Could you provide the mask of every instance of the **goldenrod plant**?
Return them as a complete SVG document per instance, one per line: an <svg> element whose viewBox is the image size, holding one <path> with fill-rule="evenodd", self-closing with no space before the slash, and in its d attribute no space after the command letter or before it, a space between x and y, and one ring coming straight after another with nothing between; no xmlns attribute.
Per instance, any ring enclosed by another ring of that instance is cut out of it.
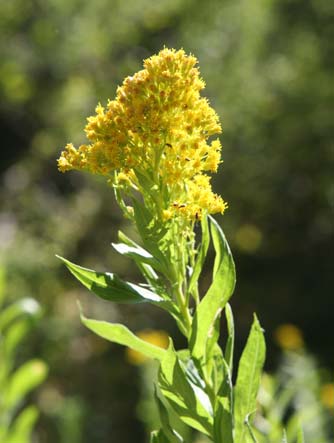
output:
<svg viewBox="0 0 334 443"><path fill-rule="evenodd" d="M140 237L140 244L119 231L119 243L113 245L116 251L132 260L140 270L144 281L138 284L121 280L116 274L87 269L61 258L73 275L92 292L103 299L118 303L150 303L172 315L187 341L187 349L176 350L171 336L166 350L133 334L126 326L87 318L81 313L82 322L95 333L106 339L126 346L159 363L155 397L160 417L160 428L151 433L151 443L172 443L189 442L189 433L183 433L175 418L215 443L254 443L258 440L253 423L257 408L257 398L265 355L265 344L263 331L255 314L248 339L237 368L233 368L234 332L233 314L228 303L235 287L235 268L231 252L223 232L212 214L223 214L228 204L212 191L209 173L216 173L221 160L221 145L217 135L222 131L218 116L201 93L205 85L200 76L196 58L181 50L165 49L144 61L144 69L127 78L117 90L116 99L109 102L105 108L98 104L95 116L89 117L85 130L89 142L77 148L68 144L58 160L59 170L63 172L75 169L105 176L125 217L133 222ZM199 281L210 244L216 250L211 283L206 293L200 294ZM227 319L227 335L223 349L218 344L221 316ZM298 442L304 439L300 431Z"/></svg>
<svg viewBox="0 0 334 443"><path fill-rule="evenodd" d="M34 319L38 318L40 314L39 304L33 298L23 298L8 304L4 298L3 286L0 289L0 441L4 443L30 443L34 426L39 414L37 406L26 404L26 396L46 379L48 370L46 365L42 360L35 358L29 360L18 366L17 361L17 354L20 345L32 327ZM0 287L4 277L1 269L0 285Z"/></svg>

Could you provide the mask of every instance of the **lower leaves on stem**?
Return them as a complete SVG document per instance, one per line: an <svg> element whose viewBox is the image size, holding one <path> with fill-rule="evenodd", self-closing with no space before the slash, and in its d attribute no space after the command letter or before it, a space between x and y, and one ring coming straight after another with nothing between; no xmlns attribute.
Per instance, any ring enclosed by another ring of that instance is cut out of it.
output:
<svg viewBox="0 0 334 443"><path fill-rule="evenodd" d="M200 250L201 255L196 263L196 272L191 275L191 283L188 287L194 292L199 279L208 249L208 243L211 237L216 254L211 285L197 306L193 315L187 319L188 325L188 349L176 352L171 337L169 346L166 350L140 339L125 326L86 318L81 312L81 319L84 325L98 335L108 340L131 348L159 362L157 389L155 397L160 416L160 429L151 434L151 443L190 443L188 436L184 436L175 429L169 418L171 410L188 427L204 435L213 443L254 443L252 419L256 410L256 401L265 354L265 345L262 329L255 315L247 342L239 363L235 387L232 383L234 336L235 332L232 311L228 301L232 294L235 283L235 270L232 255L222 230L214 219L209 217L210 235L207 223L201 223L206 232L202 240L206 243ZM121 303L149 303L162 307L168 312L182 325L182 312L178 307L177 301L168 297L168 287L164 291L159 274L163 262L159 256L156 262L152 252L148 253L126 237L127 245L116 245L116 250L134 260L146 279L147 283L146 287L121 280L117 275L110 273L100 273L74 264L60 257L70 271L82 284L99 297L109 301ZM220 330L220 317L224 310L227 322L227 333L225 351L218 345Z"/></svg>

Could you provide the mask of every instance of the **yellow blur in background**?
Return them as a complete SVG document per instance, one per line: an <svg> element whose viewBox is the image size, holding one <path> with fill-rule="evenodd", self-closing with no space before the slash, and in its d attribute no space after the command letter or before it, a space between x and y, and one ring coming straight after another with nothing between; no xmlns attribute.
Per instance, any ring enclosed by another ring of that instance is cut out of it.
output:
<svg viewBox="0 0 334 443"><path fill-rule="evenodd" d="M296 350L301 349L304 345L304 341L302 331L296 326L292 324L282 324L276 329L274 333L274 337L276 342L282 349L289 350Z"/></svg>
<svg viewBox="0 0 334 443"><path fill-rule="evenodd" d="M169 337L167 333L162 330L158 330L146 329L141 331L136 334L139 338L149 343L162 348L167 349L169 341ZM126 357L129 362L134 365L140 365L144 363L149 359L144 355L130 348L126 348Z"/></svg>

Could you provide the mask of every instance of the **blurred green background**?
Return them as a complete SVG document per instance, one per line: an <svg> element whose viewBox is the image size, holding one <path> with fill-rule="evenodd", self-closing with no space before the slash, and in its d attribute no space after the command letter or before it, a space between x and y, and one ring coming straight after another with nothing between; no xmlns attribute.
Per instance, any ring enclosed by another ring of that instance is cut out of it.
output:
<svg viewBox="0 0 334 443"><path fill-rule="evenodd" d="M49 379L34 397L42 413L35 437L37 443L145 442L145 430L138 418L137 403L140 392L139 369L127 363L123 348L104 342L86 330L79 322L76 300L80 299L87 314L96 318L124 322L133 330L157 328L176 334L175 326L162 314L152 308L113 306L95 299L77 284L54 257L57 253L85 266L103 270L112 270L133 281L139 276L127 261L113 252L109 244L116 239L119 227L129 232L114 201L112 192L101 179L76 172L61 175L56 169L56 159L66 142L81 143L84 139L83 129L86 117L93 114L96 103L105 104L125 77L142 68L142 60L166 46L185 49L198 57L202 75L207 83L206 94L222 119L223 164L213 186L229 203L229 209L220 221L230 242L236 260L238 283L232 302L237 323L239 349L245 340L253 312L257 312L266 331L268 347L267 369L273 368L277 360L277 349L272 339L275 328L282 323L293 323L302 329L309 348L324 366L334 367L333 339L334 303L333 291L334 227L333 67L334 3L330 0L140 0L132 1L110 0L0 0L0 126L2 135L0 232L1 264L7 275L6 289L9 300L31 295L41 303L45 314L24 350L24 356L39 356L50 365Z"/></svg>

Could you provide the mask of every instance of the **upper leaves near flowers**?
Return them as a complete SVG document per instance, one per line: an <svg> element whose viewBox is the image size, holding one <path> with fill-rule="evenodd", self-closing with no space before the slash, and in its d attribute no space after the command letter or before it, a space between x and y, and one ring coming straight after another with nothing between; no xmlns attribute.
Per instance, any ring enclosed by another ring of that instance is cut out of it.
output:
<svg viewBox="0 0 334 443"><path fill-rule="evenodd" d="M233 258L229 247L223 232L216 221L210 216L210 223L212 238L216 253L213 274L213 280L207 292L197 307L193 321L192 332L190 339L190 347L193 357L199 361L205 362L209 357L210 352L213 350L218 338L216 331L216 326L222 310L225 306L233 292L235 284L235 268Z"/></svg>
<svg viewBox="0 0 334 443"><path fill-rule="evenodd" d="M109 101L106 109L99 104L96 109L96 115L89 118L85 129L89 144L83 145L76 149L72 144L68 144L58 160L58 168L63 172L73 169L79 169L107 176L114 186L127 192L139 191L144 197L147 204L154 207L159 218L167 220L177 216L194 220L200 219L203 211L210 214L224 212L226 204L220 197L212 192L209 177L205 172L216 172L220 161L221 146L218 139L208 142L208 138L222 131L216 112L210 106L208 100L200 96L200 92L204 87L204 81L200 78L199 71L196 67L197 59L191 55L186 55L184 51L165 48L157 54L144 61L144 69L125 79L122 86L118 87L115 100Z"/></svg>
<svg viewBox="0 0 334 443"><path fill-rule="evenodd" d="M105 273L99 272L79 266L62 257L58 256L65 264L69 270L82 284L99 297L109 301L121 303L140 303L144 302L159 303L163 302L165 300L151 291L138 285L128 282L123 281L115 274L107 272Z"/></svg>

